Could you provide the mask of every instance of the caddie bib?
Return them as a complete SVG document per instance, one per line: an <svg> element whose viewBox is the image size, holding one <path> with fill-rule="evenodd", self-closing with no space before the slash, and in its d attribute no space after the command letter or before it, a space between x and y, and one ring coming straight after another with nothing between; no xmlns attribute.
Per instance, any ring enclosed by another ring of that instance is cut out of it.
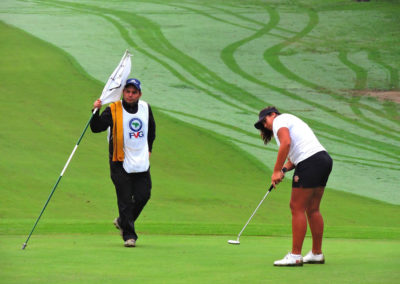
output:
<svg viewBox="0 0 400 284"><path fill-rule="evenodd" d="M149 158L148 133L149 111L148 105L146 102L139 100L138 105L138 111L134 114L132 114L123 109L123 121L124 143L123 150L124 148L124 155L123 167L127 173L131 173L144 172L148 170L149 166Z"/></svg>

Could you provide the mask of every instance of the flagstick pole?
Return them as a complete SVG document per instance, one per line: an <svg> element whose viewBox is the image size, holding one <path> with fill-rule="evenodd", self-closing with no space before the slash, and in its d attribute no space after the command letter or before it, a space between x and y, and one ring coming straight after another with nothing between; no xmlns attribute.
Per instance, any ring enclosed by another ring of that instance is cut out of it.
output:
<svg viewBox="0 0 400 284"><path fill-rule="evenodd" d="M50 194L35 223L30 233L22 247L23 251L26 247L29 240L39 221L51 198L57 187L70 162L76 151L88 127L94 115L98 109L96 108L95 108L83 131L76 144L65 165L52 190Z"/></svg>

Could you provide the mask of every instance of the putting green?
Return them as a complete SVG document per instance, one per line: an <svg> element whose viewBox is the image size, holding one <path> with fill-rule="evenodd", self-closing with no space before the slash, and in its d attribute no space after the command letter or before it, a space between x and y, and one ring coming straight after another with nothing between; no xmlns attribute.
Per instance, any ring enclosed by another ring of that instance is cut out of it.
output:
<svg viewBox="0 0 400 284"><path fill-rule="evenodd" d="M272 266L273 261L282 258L290 248L291 238L261 237L241 237L241 245L228 245L227 240L236 236L199 236L141 235L136 248L125 248L116 231L113 235L79 234L35 235L35 241L24 250L20 250L23 240L20 236L0 236L0 264L3 283L42 283L50 281L52 283L117 283L124 281L143 283L264 283L308 283L316 281L320 283L396 283L400 274L398 267L400 263L397 253L400 249L400 241L376 240L358 240L326 239L324 243L326 258L326 265L305 265L301 267L289 268ZM304 248L306 252L310 247L310 239L306 239Z"/></svg>

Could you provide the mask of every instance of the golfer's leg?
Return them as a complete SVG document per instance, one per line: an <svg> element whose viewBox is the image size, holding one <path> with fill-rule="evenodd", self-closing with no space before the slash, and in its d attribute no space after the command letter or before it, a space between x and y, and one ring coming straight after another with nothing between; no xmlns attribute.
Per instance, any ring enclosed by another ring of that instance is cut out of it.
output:
<svg viewBox="0 0 400 284"><path fill-rule="evenodd" d="M322 242L324 226L323 218L320 212L320 204L324 191L324 187L319 187L315 189L314 188L314 192L308 206L307 207L306 212L312 235L312 252L315 254L322 254Z"/></svg>
<svg viewBox="0 0 400 284"><path fill-rule="evenodd" d="M302 247L304 239L306 234L307 228L307 220L305 212L307 205L308 205L313 193L313 190L308 188L292 188L292 192L291 196L290 205L292 216L292 254L301 254Z"/></svg>
<svg viewBox="0 0 400 284"><path fill-rule="evenodd" d="M133 204L132 213L133 219L133 223L137 219L150 198L151 194L151 188L152 186L150 173L148 170L147 172L139 173L135 174L134 181Z"/></svg>

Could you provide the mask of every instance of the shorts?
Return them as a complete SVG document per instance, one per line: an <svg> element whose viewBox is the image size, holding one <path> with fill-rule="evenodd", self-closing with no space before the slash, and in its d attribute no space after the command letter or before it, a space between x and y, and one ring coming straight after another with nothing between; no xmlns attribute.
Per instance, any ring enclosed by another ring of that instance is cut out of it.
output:
<svg viewBox="0 0 400 284"><path fill-rule="evenodd" d="M293 173L292 187L297 188L308 188L325 187L332 169L333 162L329 154L325 151L321 151L304 160L296 165L294 175Z"/></svg>

